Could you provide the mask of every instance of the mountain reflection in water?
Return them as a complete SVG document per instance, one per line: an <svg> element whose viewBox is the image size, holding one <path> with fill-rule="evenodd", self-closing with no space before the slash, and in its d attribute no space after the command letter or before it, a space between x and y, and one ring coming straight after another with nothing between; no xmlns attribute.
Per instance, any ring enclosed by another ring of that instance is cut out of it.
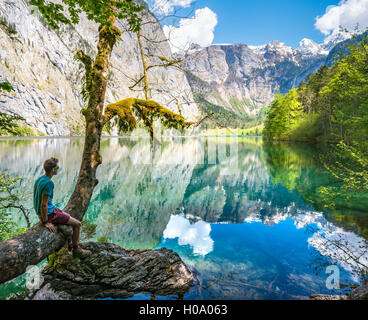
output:
<svg viewBox="0 0 368 320"><path fill-rule="evenodd" d="M103 162L98 171L98 183L85 218L83 239L109 241L128 248L156 248L165 246L171 248L199 272L200 283L185 294L184 299L303 299L314 293L343 294L342 290L327 290L325 267L337 263L341 272L341 283L352 283L359 280L358 273L362 265L368 266L367 248L368 226L367 198L351 204L340 210L322 211L316 188L328 182L318 161L317 153L324 152L308 145L264 144L261 138L209 138L166 138L155 153L151 152L149 140L145 138L103 138L101 146ZM76 183L83 147L83 138L50 139L28 140L0 140L1 171L24 178L19 183L25 206L32 207L32 194L33 182L42 172L42 164L45 159L54 156L60 159L61 172L54 178L55 187L54 203L61 207L65 205ZM21 215L15 214L18 224L24 224ZM344 250L338 249L341 242L345 244ZM32 221L36 223L37 217L32 213ZM144 294L141 298L150 298Z"/></svg>

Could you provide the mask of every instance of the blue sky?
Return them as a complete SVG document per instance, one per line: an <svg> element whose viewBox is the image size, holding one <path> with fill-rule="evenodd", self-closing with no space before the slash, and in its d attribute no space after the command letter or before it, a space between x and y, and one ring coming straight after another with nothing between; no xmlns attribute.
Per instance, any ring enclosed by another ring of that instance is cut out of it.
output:
<svg viewBox="0 0 368 320"><path fill-rule="evenodd" d="M286 0L259 0L255 1L241 0L199 0L194 6L199 8L208 7L217 14L218 19L218 23L215 29L215 34L214 43L237 43L241 42L252 45L261 45L269 42L273 40L278 40L284 42L292 47L296 47L302 38L309 38L319 43L322 42L325 36L318 30L314 26L316 17L321 16L326 12L326 8L330 5L337 5L339 1L327 0L298 0L294 1Z"/></svg>
<svg viewBox="0 0 368 320"><path fill-rule="evenodd" d="M363 30L368 26L368 0L252 0L147 0L156 15L170 15L174 13L181 16L181 18L163 20L162 24L166 35L170 35L170 41L178 47L187 47L187 43L196 43L205 46L218 43L245 43L249 45L263 45L273 40L277 40L295 48L303 38L309 38L320 44L327 38L338 33L340 25L351 30L358 22Z"/></svg>

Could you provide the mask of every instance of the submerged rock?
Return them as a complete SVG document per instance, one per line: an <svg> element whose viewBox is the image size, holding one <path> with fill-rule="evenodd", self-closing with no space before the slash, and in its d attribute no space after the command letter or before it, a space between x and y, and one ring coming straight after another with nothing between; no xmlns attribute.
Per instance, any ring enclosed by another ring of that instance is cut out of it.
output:
<svg viewBox="0 0 368 320"><path fill-rule="evenodd" d="M349 298L345 295L336 295L318 294L312 294L314 295L310 295L310 300L346 300Z"/></svg>
<svg viewBox="0 0 368 320"><path fill-rule="evenodd" d="M358 287L351 292L350 295L334 295L318 294L314 294L310 296L311 301L312 300L368 300L368 283L367 283Z"/></svg>
<svg viewBox="0 0 368 320"><path fill-rule="evenodd" d="M350 295L350 299L353 300L368 300L368 283L366 283L352 291Z"/></svg>
<svg viewBox="0 0 368 320"><path fill-rule="evenodd" d="M175 252L170 249L162 248L155 250L129 250L110 243L98 243L90 242L81 245L86 249L91 250L92 254L84 259L75 258L64 248L50 257L49 262L42 273L45 280L42 287L34 294L33 299L39 300L78 299L121 298L127 298L139 293L148 293L154 296L165 295L183 295L195 282L194 274Z"/></svg>

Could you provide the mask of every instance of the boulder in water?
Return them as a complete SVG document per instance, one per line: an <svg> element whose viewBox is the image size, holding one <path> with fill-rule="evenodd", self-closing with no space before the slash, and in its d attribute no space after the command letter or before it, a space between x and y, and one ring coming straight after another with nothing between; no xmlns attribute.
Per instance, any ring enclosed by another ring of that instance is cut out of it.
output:
<svg viewBox="0 0 368 320"><path fill-rule="evenodd" d="M34 294L33 300L48 299L52 300L61 299L88 299L111 298L127 298L139 293L146 293L155 296L182 295L190 289L195 283L195 275L190 269L173 250L165 248L153 250L135 250L125 249L111 243L102 243L90 242L81 244L82 247L91 251L91 255L83 259L74 258L65 247L49 257L49 262L42 272L44 279L42 287Z"/></svg>

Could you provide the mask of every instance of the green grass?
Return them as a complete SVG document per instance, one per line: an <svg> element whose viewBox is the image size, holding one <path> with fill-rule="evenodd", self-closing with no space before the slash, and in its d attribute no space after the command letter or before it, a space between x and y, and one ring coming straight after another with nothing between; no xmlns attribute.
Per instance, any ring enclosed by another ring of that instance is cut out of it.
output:
<svg viewBox="0 0 368 320"><path fill-rule="evenodd" d="M230 99L230 103L236 111L238 113L241 115L246 116L248 115L245 109L253 110L257 108L258 108L258 106L248 99L243 99L241 100L236 97L234 97Z"/></svg>
<svg viewBox="0 0 368 320"><path fill-rule="evenodd" d="M0 25L3 29L9 36L13 36L17 34L16 27L15 29L15 24L11 24L3 17L1 17L0 20Z"/></svg>
<svg viewBox="0 0 368 320"><path fill-rule="evenodd" d="M204 136L210 135L219 136L228 136L232 135L243 136L248 136L261 135L264 125L262 124L247 129L237 128L217 128L205 129L201 131L201 135Z"/></svg>
<svg viewBox="0 0 368 320"><path fill-rule="evenodd" d="M36 129L30 128L29 126L25 125L23 126L19 126L18 128L14 128L15 134L10 134L4 130L0 130L0 136L14 136L18 137L35 136L45 136L45 134L41 132Z"/></svg>

